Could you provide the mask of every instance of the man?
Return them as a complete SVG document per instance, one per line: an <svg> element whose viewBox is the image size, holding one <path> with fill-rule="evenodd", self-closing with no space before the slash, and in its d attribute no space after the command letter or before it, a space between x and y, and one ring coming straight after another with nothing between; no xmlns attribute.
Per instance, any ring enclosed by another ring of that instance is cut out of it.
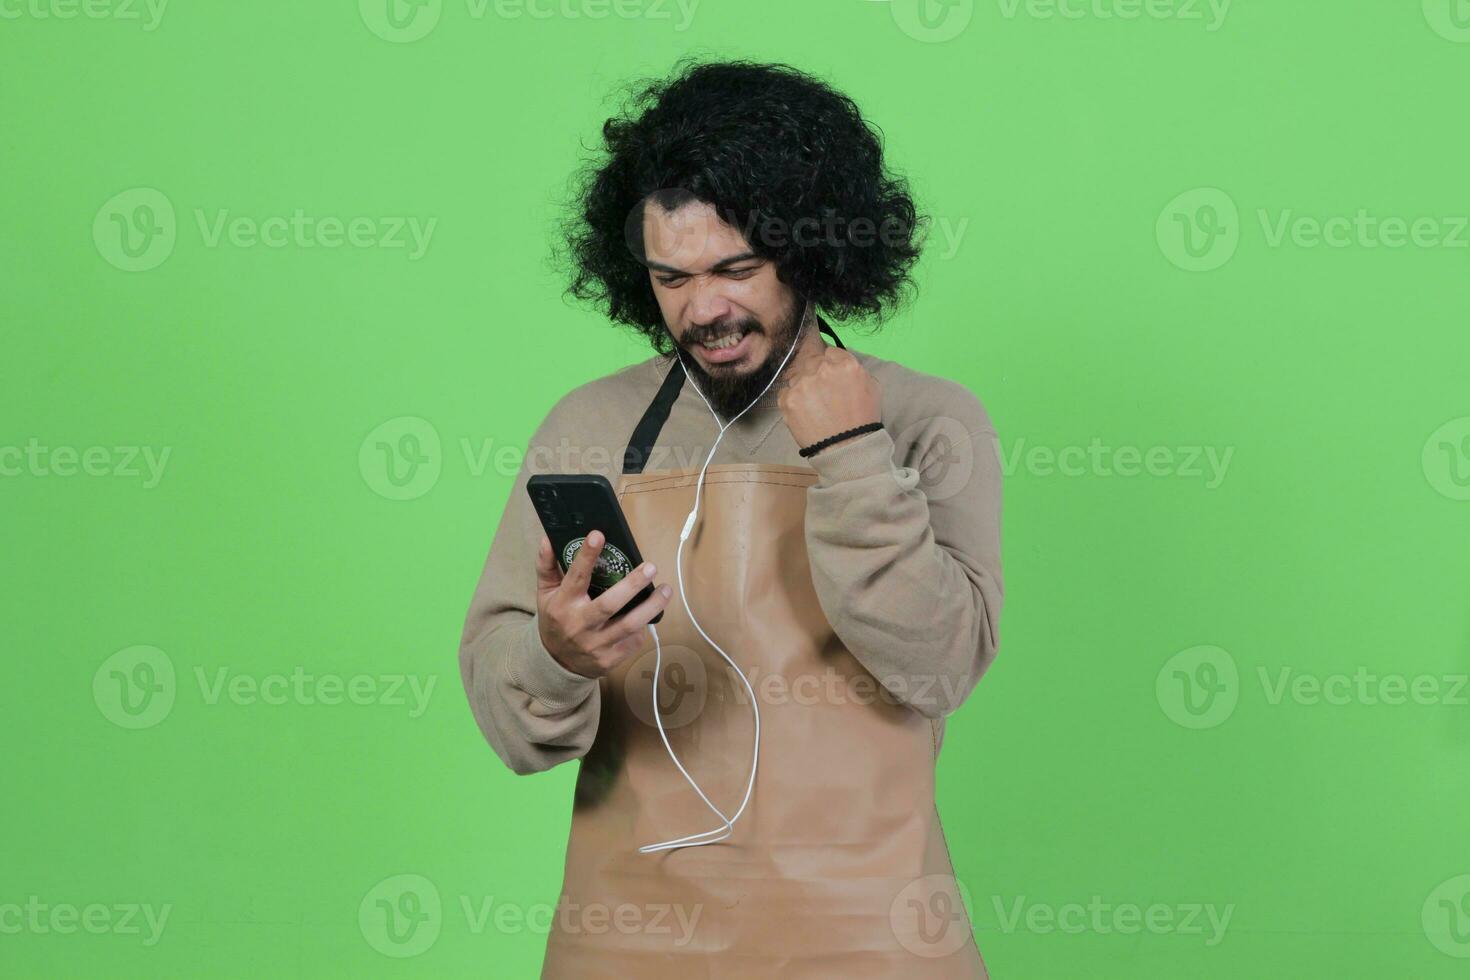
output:
<svg viewBox="0 0 1470 980"><path fill-rule="evenodd" d="M576 388L559 400L533 435L467 614L460 651L461 674L478 727L506 765L523 774L581 759L561 898L548 943L543 977L985 977L934 804L934 768L947 716L959 707L997 655L1001 604L1000 477L994 429L980 401L962 385L846 348L823 317L885 317L910 283L920 223L903 182L884 171L880 144L850 99L788 66L728 62L683 65L666 81L650 83L604 130L606 157L588 168L568 231L573 296L600 302L611 319L646 335L656 355ZM609 476L646 564L594 600L586 592L604 538L591 532L563 576L524 490L530 473L571 470ZM652 580L654 595L615 617ZM683 846L640 852L653 841L682 841ZM587 909L601 909L602 929L587 926Z"/></svg>

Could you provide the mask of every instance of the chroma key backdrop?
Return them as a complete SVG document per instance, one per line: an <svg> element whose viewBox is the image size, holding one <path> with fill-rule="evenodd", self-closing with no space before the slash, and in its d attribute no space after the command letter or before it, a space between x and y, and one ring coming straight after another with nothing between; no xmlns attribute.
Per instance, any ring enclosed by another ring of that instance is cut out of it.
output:
<svg viewBox="0 0 1470 980"><path fill-rule="evenodd" d="M488 748L469 711L456 656L467 604L532 433L566 391L650 355L595 309L565 300L552 252L574 174L628 79L661 76L684 55L791 63L853 96L931 222L912 302L879 330L833 320L848 346L965 384L990 412L1004 484L1005 605L999 659L949 724L938 764L938 806L976 942L994 978L1460 978L1470 975L1470 134L1470 3L1219 0L256 0L0 0L0 509L5 547L0 688L0 977L536 977L555 914L570 931L690 934L698 908L557 909L577 765L517 777ZM960 916L953 902L894 902L943 953ZM922 477L931 494L973 461L956 452Z"/></svg>

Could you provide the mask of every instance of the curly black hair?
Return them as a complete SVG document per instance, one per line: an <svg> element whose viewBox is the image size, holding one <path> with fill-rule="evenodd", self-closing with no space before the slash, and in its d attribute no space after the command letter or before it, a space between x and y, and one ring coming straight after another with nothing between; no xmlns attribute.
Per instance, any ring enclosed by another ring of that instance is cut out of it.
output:
<svg viewBox="0 0 1470 980"><path fill-rule="evenodd" d="M598 154L574 177L575 199L564 222L558 256L571 269L567 296L599 305L611 320L645 335L659 354L673 349L642 260L642 213L648 199L670 210L690 199L709 203L723 220L742 231L752 251L774 263L780 280L834 319L884 320L904 304L916 288L910 274L921 248L927 217L918 215L905 180L884 168L880 131L865 121L856 103L824 82L788 65L735 60L708 61L680 58L667 78L634 82L619 112L604 122Z"/></svg>

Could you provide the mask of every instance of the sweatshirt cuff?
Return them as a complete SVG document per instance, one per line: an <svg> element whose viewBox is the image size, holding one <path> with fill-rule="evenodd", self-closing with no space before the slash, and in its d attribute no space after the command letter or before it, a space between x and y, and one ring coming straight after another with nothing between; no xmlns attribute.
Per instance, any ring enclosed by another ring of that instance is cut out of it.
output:
<svg viewBox="0 0 1470 980"><path fill-rule="evenodd" d="M512 684L549 707L565 707L581 703L598 684L598 680L575 673L562 666L545 647L540 638L538 611L524 625L523 640L514 647L506 663L509 680Z"/></svg>
<svg viewBox="0 0 1470 980"><path fill-rule="evenodd" d="M878 429L831 445L808 457L807 461L818 473L818 486L825 486L896 470L893 460L895 444L886 429Z"/></svg>

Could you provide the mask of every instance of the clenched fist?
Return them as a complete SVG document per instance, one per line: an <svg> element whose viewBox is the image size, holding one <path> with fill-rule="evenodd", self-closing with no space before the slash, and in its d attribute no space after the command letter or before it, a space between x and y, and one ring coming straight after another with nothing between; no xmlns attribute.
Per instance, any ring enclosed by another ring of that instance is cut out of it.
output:
<svg viewBox="0 0 1470 980"><path fill-rule="evenodd" d="M882 393L880 384L858 361L854 355L845 349L818 343L810 354L803 353L793 359L783 376L785 383L778 391L778 405L798 446L804 447L851 428L881 420Z"/></svg>

